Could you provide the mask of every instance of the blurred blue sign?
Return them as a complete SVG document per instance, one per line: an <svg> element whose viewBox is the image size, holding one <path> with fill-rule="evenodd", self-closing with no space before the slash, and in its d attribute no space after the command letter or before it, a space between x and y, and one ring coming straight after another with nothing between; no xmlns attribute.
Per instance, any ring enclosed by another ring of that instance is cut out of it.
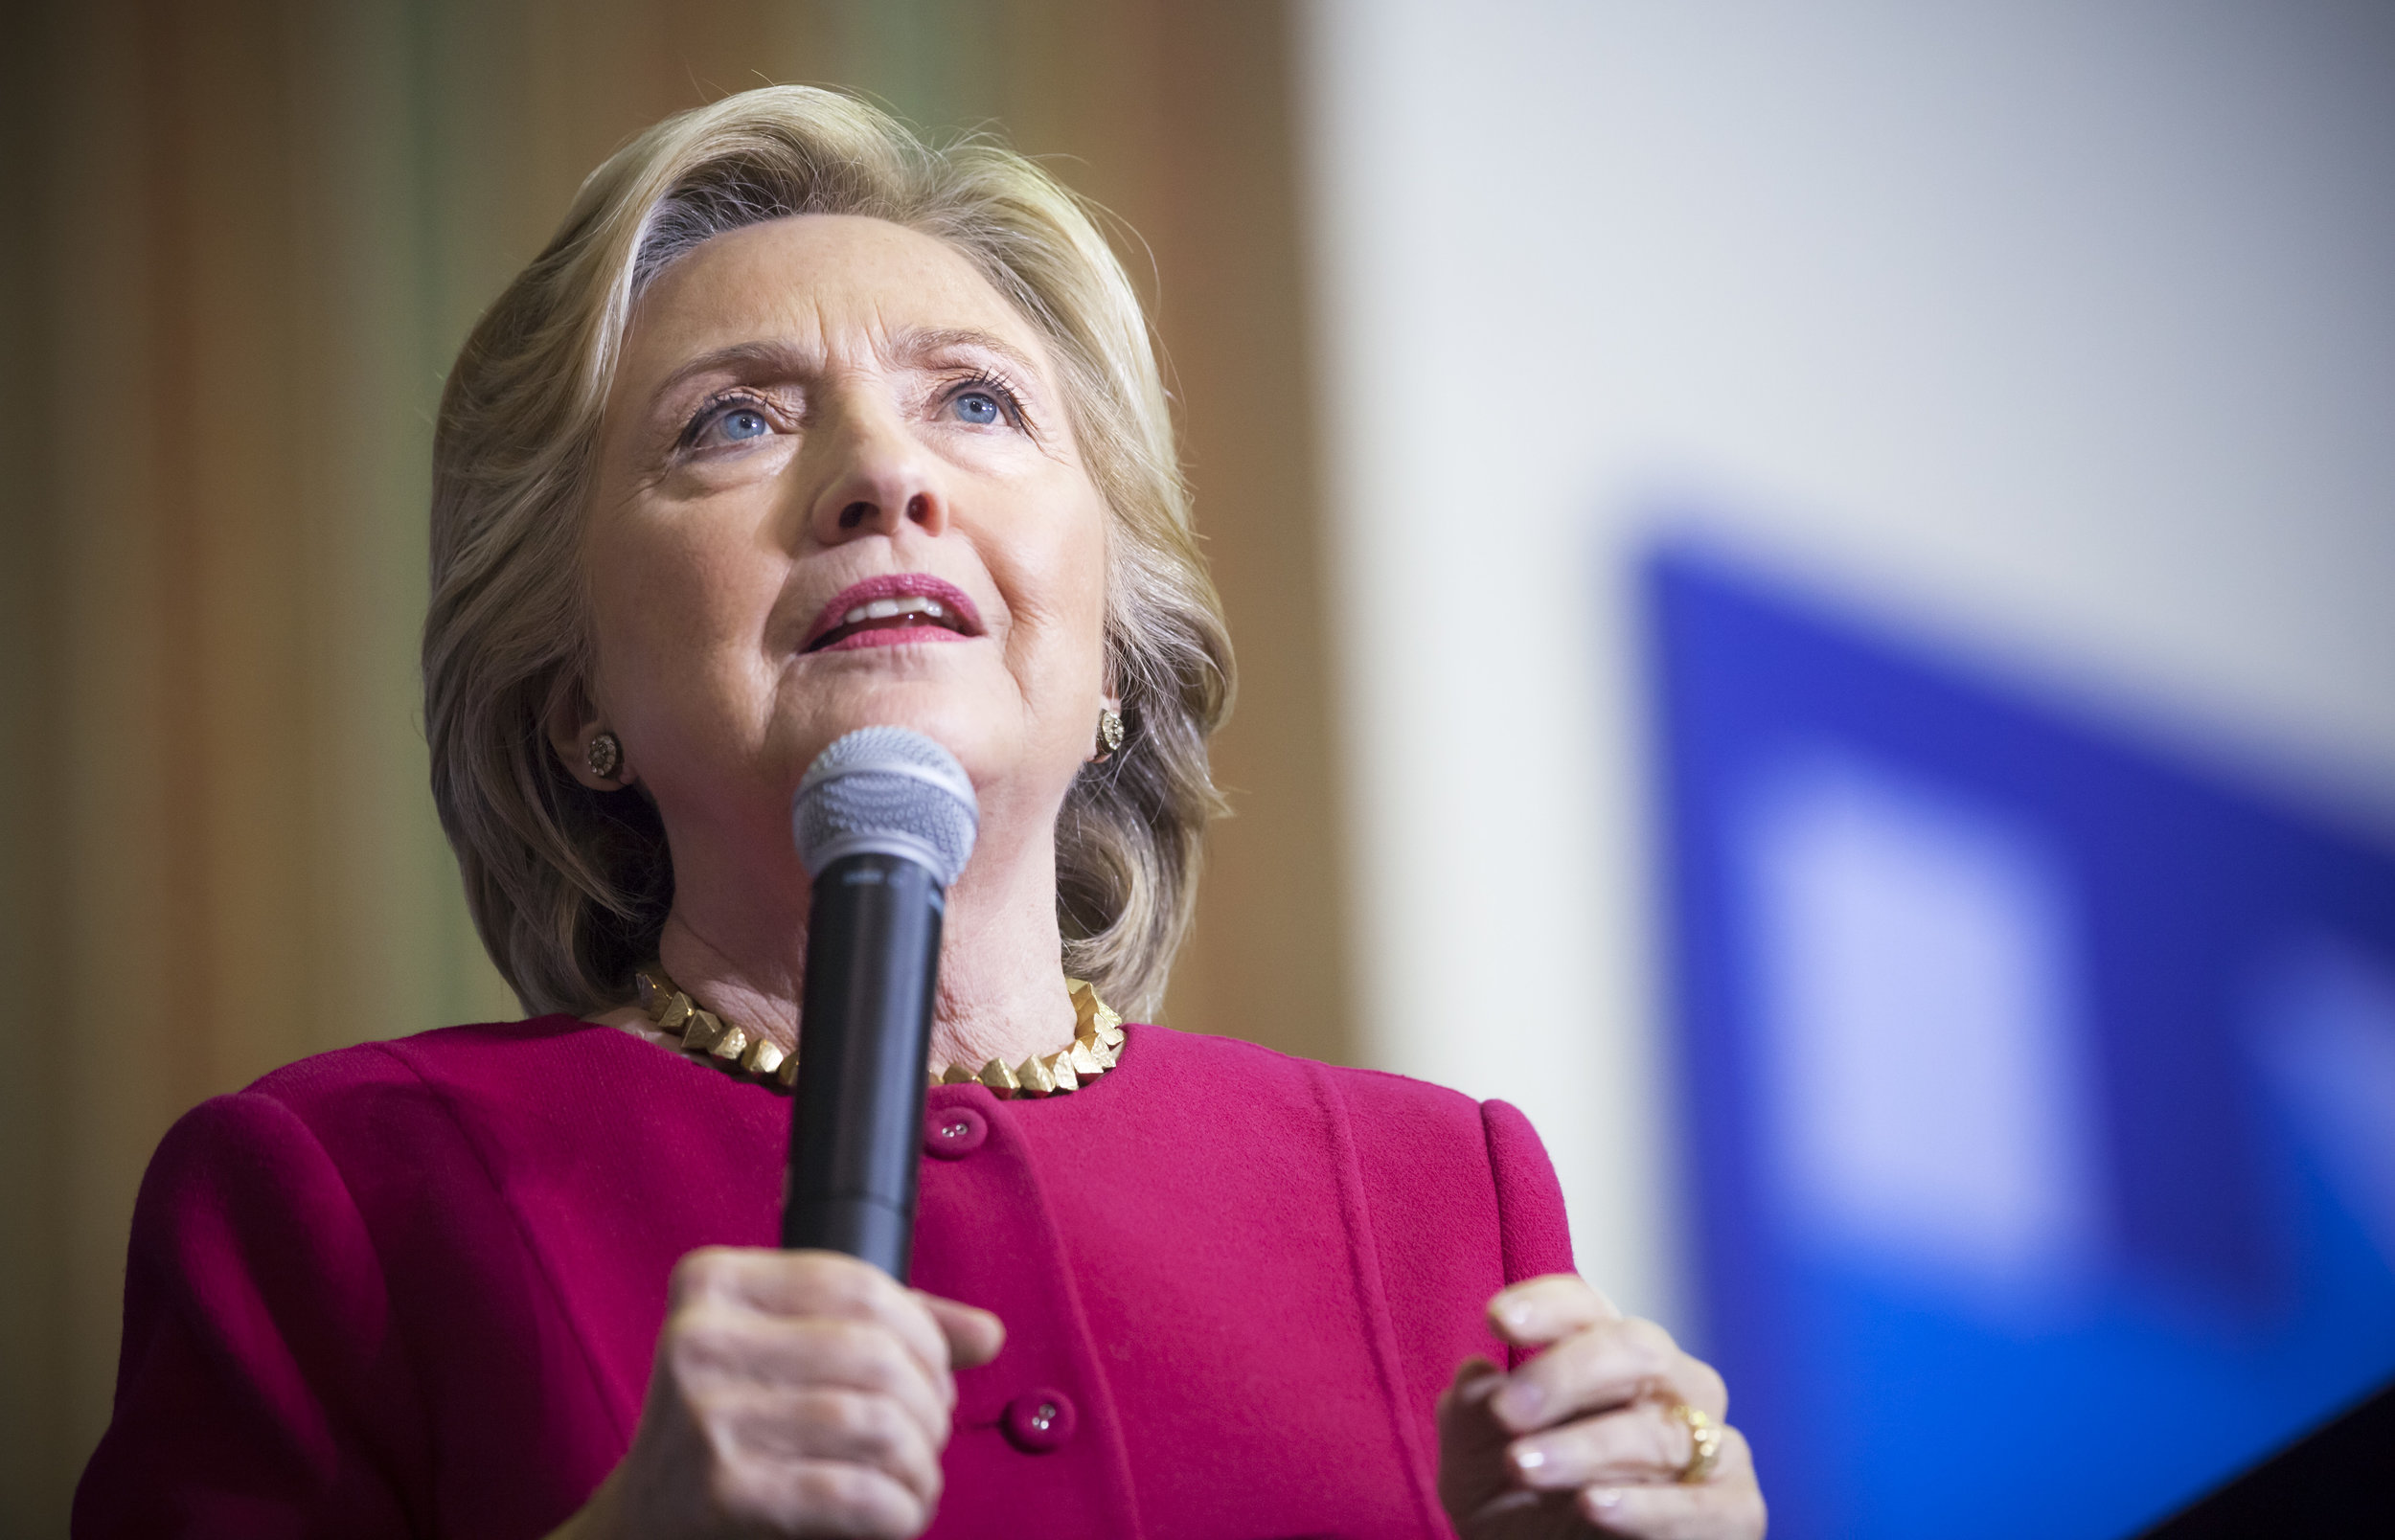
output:
<svg viewBox="0 0 2395 1540"><path fill-rule="evenodd" d="M1669 550L1647 572L1667 812L1676 1055L1693 1187L1701 1341L1733 1386L1732 1416L1755 1443L1779 1539L2130 1535L2395 1375L2395 861L2386 849L2151 744L2082 709L2046 701L1691 551Z"/></svg>

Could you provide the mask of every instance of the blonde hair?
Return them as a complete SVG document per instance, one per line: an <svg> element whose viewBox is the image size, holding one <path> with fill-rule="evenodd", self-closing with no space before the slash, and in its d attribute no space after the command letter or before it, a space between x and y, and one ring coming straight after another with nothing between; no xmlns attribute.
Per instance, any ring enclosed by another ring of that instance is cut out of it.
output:
<svg viewBox="0 0 2395 1540"><path fill-rule="evenodd" d="M749 91L667 120L633 140L588 177L552 242L508 287L469 334L445 387L434 443L430 600L422 653L433 794L483 942L528 1009L587 1012L627 999L631 970L651 958L673 893L670 858L657 812L638 791L594 792L558 762L544 725L587 676L590 627L578 550L601 420L633 304L657 272L714 235L777 217L820 213L879 217L937 238L964 255L1041 335L1058 367L1075 438L1110 514L1104 646L1130 735L1119 753L1083 770L1067 795L1057 827L1059 912L1066 968L1133 1016L1152 1015L1194 907L1203 827L1222 807L1208 772L1207 740L1230 708L1233 665L1219 601L1198 551L1157 358L1134 291L1085 206L1035 164L982 138L936 147L878 108L839 93L790 85Z"/></svg>

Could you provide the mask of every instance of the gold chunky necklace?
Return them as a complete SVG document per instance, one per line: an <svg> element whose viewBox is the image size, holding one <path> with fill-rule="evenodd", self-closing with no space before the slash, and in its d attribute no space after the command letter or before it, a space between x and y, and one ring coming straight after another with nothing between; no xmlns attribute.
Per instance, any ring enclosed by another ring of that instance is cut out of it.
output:
<svg viewBox="0 0 2395 1540"><path fill-rule="evenodd" d="M1066 1094L1115 1067L1126 1039L1119 1014L1100 1001L1088 982L1067 978L1064 982L1077 1015L1076 1039L1066 1048L1046 1055L1032 1055L1012 1069L994 1057L976 1071L961 1064L929 1071L930 1085L980 1083L1001 1099ZM766 1035L729 1022L699 1006L674 985L659 965L651 963L635 974L639 1004L659 1030L678 1039L683 1053L786 1092L795 1086L797 1054L786 1053Z"/></svg>

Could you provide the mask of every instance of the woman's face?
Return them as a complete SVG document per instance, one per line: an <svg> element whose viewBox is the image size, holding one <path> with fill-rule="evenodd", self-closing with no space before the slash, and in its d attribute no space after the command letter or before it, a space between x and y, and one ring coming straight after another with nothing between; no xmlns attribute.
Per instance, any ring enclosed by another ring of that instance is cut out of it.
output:
<svg viewBox="0 0 2395 1540"><path fill-rule="evenodd" d="M1105 507L1072 442L1057 374L1038 337L962 257L940 241L880 219L806 215L713 238L662 274L636 307L607 407L584 547L597 631L592 719L620 735L628 769L657 801L673 846L678 887L699 874L691 864L788 857L787 801L809 762L839 735L869 724L903 724L940 740L962 760L982 797L985 845L1012 824L1046 839L1104 705Z"/></svg>

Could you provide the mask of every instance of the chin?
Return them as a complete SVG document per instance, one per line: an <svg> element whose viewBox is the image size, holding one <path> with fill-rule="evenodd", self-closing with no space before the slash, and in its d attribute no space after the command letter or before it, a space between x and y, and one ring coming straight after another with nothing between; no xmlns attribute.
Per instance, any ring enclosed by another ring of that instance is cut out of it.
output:
<svg viewBox="0 0 2395 1540"><path fill-rule="evenodd" d="M967 692L952 690L887 688L865 691L839 691L833 699L810 702L803 722L793 724L792 744L802 758L792 768L791 782L823 749L847 733L873 726L899 726L925 735L956 756L977 786L1009 774L1024 749L1019 722L992 708L999 697L989 689Z"/></svg>

